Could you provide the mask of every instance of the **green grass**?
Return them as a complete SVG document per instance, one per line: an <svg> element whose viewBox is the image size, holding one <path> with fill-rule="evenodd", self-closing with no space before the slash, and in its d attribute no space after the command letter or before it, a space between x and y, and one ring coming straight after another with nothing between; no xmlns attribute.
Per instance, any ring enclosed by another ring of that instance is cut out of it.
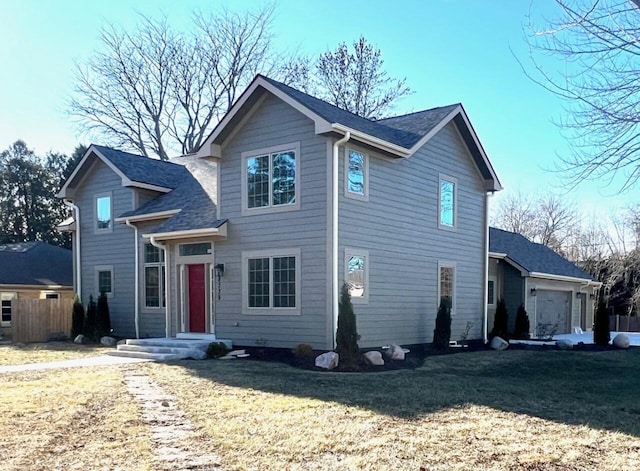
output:
<svg viewBox="0 0 640 471"><path fill-rule="evenodd" d="M297 370L286 365L247 361L220 361L192 362L169 365L150 364L141 366L180 398L181 406L204 431L222 458L223 466L229 469L494 469L499 470L522 469L640 469L640 350L595 353L548 351L475 352L426 358L423 368L372 374L326 373Z"/></svg>

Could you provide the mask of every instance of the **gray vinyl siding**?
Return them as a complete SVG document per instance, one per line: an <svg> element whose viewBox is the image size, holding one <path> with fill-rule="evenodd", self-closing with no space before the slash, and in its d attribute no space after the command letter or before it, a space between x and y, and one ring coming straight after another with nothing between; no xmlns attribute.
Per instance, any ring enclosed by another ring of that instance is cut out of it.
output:
<svg viewBox="0 0 640 471"><path fill-rule="evenodd" d="M486 199L482 181L453 123L443 129L412 157L394 162L382 159L371 153L369 160L369 201L359 201L344 196L344 154L340 160L340 215L339 219L340 285L344 280L345 248L367 250L369 255L369 299L367 304L354 304L361 347L374 347L390 343L411 344L431 342L438 305L438 261L456 263L455 309L452 320L452 339L459 339L469 322L473 323L468 335L470 339L482 337L484 298L485 223L484 218ZM438 229L438 191L440 172L457 179L457 226L455 231Z"/></svg>
<svg viewBox="0 0 640 471"><path fill-rule="evenodd" d="M523 291L524 287L524 280L519 271L508 264L503 262L501 262L503 269L503 296L507 310L509 322L509 332L513 331L515 327L515 320L518 308L524 301Z"/></svg>
<svg viewBox="0 0 640 471"><path fill-rule="evenodd" d="M158 192L150 190L140 189L134 189L135 193L135 198L136 202L134 210L143 206L147 203L154 199L163 194L163 193Z"/></svg>
<svg viewBox="0 0 640 471"><path fill-rule="evenodd" d="M113 222L113 232L95 233L95 216L94 199L96 194L112 192L112 219L131 209L133 200L132 190L122 187L120 178L107 166L98 159L91 168L77 190L74 202L80 209L82 294L82 302L87 305L90 294L97 298L95 267L102 265L113 266L113 286L114 296L108 300L112 326L115 335L124 337L134 335L134 241L133 230L125 225Z"/></svg>
<svg viewBox="0 0 640 471"><path fill-rule="evenodd" d="M221 282L221 299L216 301L216 335L220 338L231 339L237 345L265 344L270 347L292 347L299 343L309 343L315 348L328 348L331 340L327 338L327 243L326 232L327 210L327 138L314 135L314 123L292 107L270 95L224 147L220 161L220 217L229 220L227 240L214 243L216 263L225 264L225 272ZM300 141L300 154L297 158L297 170L300 174L300 210L258 215L241 216L241 153ZM300 248L301 282L301 315L242 315L242 251Z"/></svg>

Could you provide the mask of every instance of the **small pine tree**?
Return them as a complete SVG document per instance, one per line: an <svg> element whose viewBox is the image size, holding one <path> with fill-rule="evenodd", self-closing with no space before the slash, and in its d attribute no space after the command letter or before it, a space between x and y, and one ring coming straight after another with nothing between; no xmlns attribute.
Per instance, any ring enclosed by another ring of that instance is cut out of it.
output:
<svg viewBox="0 0 640 471"><path fill-rule="evenodd" d="M356 317L354 312L348 285L344 284L342 287L340 305L339 303L338 323L336 335L336 351L339 356L339 361L341 365L352 368L355 367L359 350L357 329L356 324Z"/></svg>
<svg viewBox="0 0 640 471"><path fill-rule="evenodd" d="M102 292L98 298L96 313L96 327L97 337L100 338L111 333L111 328L109 308L107 299L107 295Z"/></svg>
<svg viewBox="0 0 640 471"><path fill-rule="evenodd" d="M610 340L609 318L603 294L601 292L599 299L595 315L595 320L593 334L593 340L596 345L607 346Z"/></svg>
<svg viewBox="0 0 640 471"><path fill-rule="evenodd" d="M448 349L451 336L451 304L449 299L443 297L441 300L436 319L433 340L433 347L437 350L444 350Z"/></svg>
<svg viewBox="0 0 640 471"><path fill-rule="evenodd" d="M508 314L504 300L505 299L499 299L497 306L494 321L494 326L492 330L490 335L492 338L497 336L507 341L509 337L508 332Z"/></svg>
<svg viewBox="0 0 640 471"><path fill-rule="evenodd" d="M97 307L92 295L89 298L89 302L87 308L86 315L86 319L84 325L84 335L89 338L95 340L96 338L96 323Z"/></svg>
<svg viewBox="0 0 640 471"><path fill-rule="evenodd" d="M530 322L526 311L523 305L521 303L517 311L515 323L514 336L517 339L528 339L530 336Z"/></svg>
<svg viewBox="0 0 640 471"><path fill-rule="evenodd" d="M85 311L83 306L78 295L74 296L74 302L72 312L72 327L71 336L74 340L76 336L82 334L84 330Z"/></svg>

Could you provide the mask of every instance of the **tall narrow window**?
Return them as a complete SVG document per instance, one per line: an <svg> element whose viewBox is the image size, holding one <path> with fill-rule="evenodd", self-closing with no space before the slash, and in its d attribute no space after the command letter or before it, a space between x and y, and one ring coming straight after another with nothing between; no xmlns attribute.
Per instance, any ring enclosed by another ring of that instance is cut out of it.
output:
<svg viewBox="0 0 640 471"><path fill-rule="evenodd" d="M156 247L149 243L145 243L144 248L144 277L145 307L165 307L165 295L164 291L165 281L164 251Z"/></svg>
<svg viewBox="0 0 640 471"><path fill-rule="evenodd" d="M1 310L0 325L8 326L11 324L12 314L12 300L16 298L16 293L9 293L5 292L0 294L1 306Z"/></svg>
<svg viewBox="0 0 640 471"><path fill-rule="evenodd" d="M109 297L113 297L114 290L113 287L113 266L95 266L95 288L97 294L105 293Z"/></svg>
<svg viewBox="0 0 640 471"><path fill-rule="evenodd" d="M112 228L112 212L111 195L107 194L108 195L100 195L95 198L96 229L99 232L106 231L110 231Z"/></svg>
<svg viewBox="0 0 640 471"><path fill-rule="evenodd" d="M493 276L488 279L487 294L487 304L493 307L496 303L496 280Z"/></svg>
<svg viewBox="0 0 640 471"><path fill-rule="evenodd" d="M353 249L345 249L345 281L348 287L353 302L358 303L364 303L368 302L369 289L368 274L368 252L363 250Z"/></svg>
<svg viewBox="0 0 640 471"><path fill-rule="evenodd" d="M355 197L360 199L368 197L368 156L365 154L349 148L346 163L345 175L346 196Z"/></svg>
<svg viewBox="0 0 640 471"><path fill-rule="evenodd" d="M296 205L298 201L297 174L297 163L298 145L291 145L295 148L276 148L272 151L266 150L262 153L251 154L251 152L243 153L244 163L244 195L245 201L243 211L262 209L275 209L290 208Z"/></svg>
<svg viewBox="0 0 640 471"><path fill-rule="evenodd" d="M439 284L439 302L446 301L451 306L452 312L455 308L455 266L452 264L439 264L438 282Z"/></svg>
<svg viewBox="0 0 640 471"><path fill-rule="evenodd" d="M439 226L446 228L454 228L456 224L456 183L454 179L445 178L441 178L439 186Z"/></svg>

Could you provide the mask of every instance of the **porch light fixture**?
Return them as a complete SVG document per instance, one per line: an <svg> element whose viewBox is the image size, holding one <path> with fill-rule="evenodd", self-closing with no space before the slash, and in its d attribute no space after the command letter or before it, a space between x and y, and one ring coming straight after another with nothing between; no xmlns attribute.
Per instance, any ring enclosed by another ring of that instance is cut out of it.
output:
<svg viewBox="0 0 640 471"><path fill-rule="evenodd" d="M576 298L578 299L580 298L582 293L578 292L576 292Z"/></svg>
<svg viewBox="0 0 640 471"><path fill-rule="evenodd" d="M218 278L221 278L224 274L224 264L216 264L214 267L215 272Z"/></svg>
<svg viewBox="0 0 640 471"><path fill-rule="evenodd" d="M531 288L531 294L532 296L536 296L537 295L537 291L535 287L533 288Z"/></svg>
<svg viewBox="0 0 640 471"><path fill-rule="evenodd" d="M596 297L594 293L592 293L589 295L589 299L594 300Z"/></svg>

